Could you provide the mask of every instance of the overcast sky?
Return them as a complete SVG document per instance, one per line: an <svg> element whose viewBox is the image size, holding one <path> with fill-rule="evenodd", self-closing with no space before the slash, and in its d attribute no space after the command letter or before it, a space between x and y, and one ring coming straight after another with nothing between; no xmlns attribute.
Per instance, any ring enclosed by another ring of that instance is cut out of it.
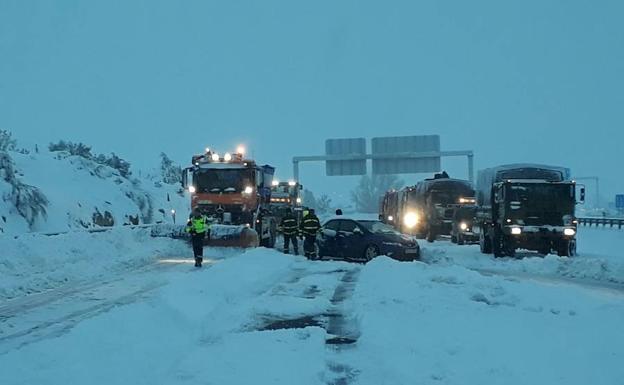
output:
<svg viewBox="0 0 624 385"><path fill-rule="evenodd" d="M142 168L154 166L161 150L183 163L205 146L226 150L245 142L259 161L274 164L283 179L291 176L292 155L315 155L323 152L325 138L440 134L443 150L474 149L478 168L513 162L541 162L570 166L575 175L600 175L606 198L624 189L621 164L624 140L624 1L497 1L272 1L158 1L154 0L56 1L0 0L0 128L10 129L21 141L43 143L64 138L91 144L97 152L116 152ZM354 179L324 178L320 165L302 168L303 183L318 191L347 190ZM457 176L466 178L465 161L455 160L444 164ZM412 183L423 176L405 176Z"/></svg>

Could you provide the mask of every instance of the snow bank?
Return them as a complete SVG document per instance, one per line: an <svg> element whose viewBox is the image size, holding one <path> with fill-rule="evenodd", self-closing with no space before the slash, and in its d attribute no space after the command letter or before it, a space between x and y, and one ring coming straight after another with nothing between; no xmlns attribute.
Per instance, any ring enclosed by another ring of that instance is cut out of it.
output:
<svg viewBox="0 0 624 385"><path fill-rule="evenodd" d="M491 255L486 255L481 253L478 245L456 246L443 241L425 245L423 256L424 260L430 263L445 264L456 264L478 270L511 273L518 273L568 278L579 280L587 280L624 285L624 231L612 229L594 228L580 228L578 236L578 256L572 257L559 257L555 255L541 256L535 253L523 252L518 253L519 258L495 258Z"/></svg>
<svg viewBox="0 0 624 385"><path fill-rule="evenodd" d="M361 334L356 350L347 353L351 363L360 368L358 384L529 384L615 384L624 376L623 353L624 334L621 327L622 315L622 296L599 295L574 287L549 285L547 290L533 282L524 282L498 277L488 277L459 266L428 265L423 263L399 263L387 258L379 258L368 264L362 271L354 296L355 310L360 319Z"/></svg>
<svg viewBox="0 0 624 385"><path fill-rule="evenodd" d="M26 234L17 238L9 237L0 237L0 277L0 297L5 299L55 288L66 284L93 280L112 274L141 267L151 263L160 257L188 257L191 252L187 242L163 238L151 238L148 229L115 228L105 232L93 233L78 231L52 236L46 236L38 234Z"/></svg>
<svg viewBox="0 0 624 385"><path fill-rule="evenodd" d="M172 222L171 210L176 210L180 221L185 221L189 211L189 197L178 194L179 186L162 184L153 178L134 175L128 179L120 176L118 171L77 156L69 156L63 153L42 152L37 154L22 154L10 151L19 180L28 185L35 186L48 198L47 217L38 219L31 228L16 211L12 203L7 200L0 201L0 234L22 234L29 231L44 232L61 232L70 230L96 227L95 223L120 225L138 220L139 223ZM0 178L0 196L6 196L11 190L11 186Z"/></svg>

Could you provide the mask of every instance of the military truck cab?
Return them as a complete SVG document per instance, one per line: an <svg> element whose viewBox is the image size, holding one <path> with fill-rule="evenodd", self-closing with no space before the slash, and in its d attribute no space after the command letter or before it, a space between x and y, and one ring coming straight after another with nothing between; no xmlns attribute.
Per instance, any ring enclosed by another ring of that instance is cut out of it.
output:
<svg viewBox="0 0 624 385"><path fill-rule="evenodd" d="M548 254L554 251L561 256L572 256L576 254L576 244L577 222L575 214L576 204L584 201L584 186L577 186L574 181L569 180L569 170L561 168L538 165L518 167L503 166L504 170L488 171L489 177L480 178L479 192L481 200L476 214L475 231L478 236L482 253L492 253L496 256L514 256L517 249L523 249L536 251L542 254ZM482 184L488 180L491 184L488 193L480 189L488 188Z"/></svg>

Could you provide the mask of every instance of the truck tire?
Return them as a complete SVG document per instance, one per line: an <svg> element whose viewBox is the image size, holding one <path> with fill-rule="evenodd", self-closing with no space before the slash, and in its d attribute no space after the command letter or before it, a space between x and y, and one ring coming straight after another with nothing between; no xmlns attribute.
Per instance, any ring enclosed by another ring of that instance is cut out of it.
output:
<svg viewBox="0 0 624 385"><path fill-rule="evenodd" d="M574 240L564 240L559 243L557 251L558 256L567 257L571 257L576 255L576 241Z"/></svg>
<svg viewBox="0 0 624 385"><path fill-rule="evenodd" d="M427 237L426 235L427 242L432 243L436 240L436 233L434 228L430 227L429 226L427 233Z"/></svg>
<svg viewBox="0 0 624 385"><path fill-rule="evenodd" d="M457 244L459 245L463 245L465 244L465 240L463 235L460 232L457 236Z"/></svg>
<svg viewBox="0 0 624 385"><path fill-rule="evenodd" d="M484 229L482 228L481 227L481 232L479 237L479 241L480 249L483 254L491 254L492 252L492 247L490 237L484 233Z"/></svg>
<svg viewBox="0 0 624 385"><path fill-rule="evenodd" d="M452 235L451 236L451 243L457 244L458 242L458 236Z"/></svg>
<svg viewBox="0 0 624 385"><path fill-rule="evenodd" d="M493 232L491 239L492 245L492 251L494 255L495 258L500 258L505 256L502 243L503 241L501 232L497 225L495 226L492 232Z"/></svg>

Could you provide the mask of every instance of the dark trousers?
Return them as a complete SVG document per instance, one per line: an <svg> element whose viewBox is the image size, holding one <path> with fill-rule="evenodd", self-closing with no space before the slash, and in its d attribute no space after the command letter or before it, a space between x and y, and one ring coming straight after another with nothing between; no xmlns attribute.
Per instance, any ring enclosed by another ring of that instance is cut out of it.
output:
<svg viewBox="0 0 624 385"><path fill-rule="evenodd" d="M285 234L283 235L284 239L284 253L287 254L289 253L289 244L292 243L295 256L296 255L298 255L298 244L297 235L295 234Z"/></svg>
<svg viewBox="0 0 624 385"><path fill-rule="evenodd" d="M305 256L310 259L315 259L316 257L316 236L314 235L305 235L304 242L304 246L303 244Z"/></svg>
<svg viewBox="0 0 624 385"><path fill-rule="evenodd" d="M203 259L203 249L204 243L205 233L196 233L192 234L191 241L193 248L194 255L195 259L195 266L201 266Z"/></svg>

